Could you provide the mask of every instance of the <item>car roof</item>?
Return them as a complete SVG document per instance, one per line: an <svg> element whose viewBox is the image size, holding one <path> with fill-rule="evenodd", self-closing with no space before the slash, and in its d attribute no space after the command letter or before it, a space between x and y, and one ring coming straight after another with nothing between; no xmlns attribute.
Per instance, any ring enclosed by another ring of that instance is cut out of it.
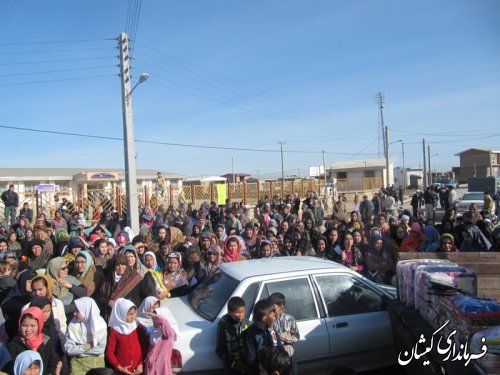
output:
<svg viewBox="0 0 500 375"><path fill-rule="evenodd" d="M306 271L317 270L327 270L338 269L349 270L346 267L335 262L314 257L304 256L285 256L272 258L257 259L225 263L220 266L221 270L228 275L240 281L249 277L292 272L302 273Z"/></svg>

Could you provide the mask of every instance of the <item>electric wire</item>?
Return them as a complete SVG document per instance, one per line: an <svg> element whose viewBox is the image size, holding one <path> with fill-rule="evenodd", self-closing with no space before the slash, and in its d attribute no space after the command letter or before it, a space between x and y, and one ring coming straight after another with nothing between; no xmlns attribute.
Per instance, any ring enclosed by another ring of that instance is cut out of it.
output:
<svg viewBox="0 0 500 375"><path fill-rule="evenodd" d="M0 87L13 86L19 86L35 84L53 83L57 82L72 81L90 79L96 79L112 77L116 77L118 75L114 74L110 74L106 75L86 76L79 77L67 78L56 79L37 81L24 82L12 83L0 83Z"/></svg>
<svg viewBox="0 0 500 375"><path fill-rule="evenodd" d="M204 145L188 144L167 142L135 139L135 142L139 143L160 145L195 148L208 149L230 150L237 151L265 152L272 153L281 153L280 149L260 149L254 148L234 147L216 146ZM58 131L43 129L39 129L23 127L3 125L0 125L0 128L23 131L41 133L60 135L107 140L118 140L123 141L123 138L119 137L103 136L92 134L88 134ZM283 150L283 153L306 154L317 154L321 152L317 151L290 150ZM352 155L351 153L329 152L329 154Z"/></svg>
<svg viewBox="0 0 500 375"><path fill-rule="evenodd" d="M9 46L30 45L52 44L74 43L85 42L106 41L114 40L117 38L99 38L97 39L81 39L67 40L51 41L47 41L25 42L14 42L0 43L0 46Z"/></svg>
<svg viewBox="0 0 500 375"><path fill-rule="evenodd" d="M92 48L68 49L54 50L44 50L28 51L6 52L0 52L0 55L15 55L36 54L45 54L56 53L77 52L83 51L102 50L109 50L109 47L94 47Z"/></svg>
<svg viewBox="0 0 500 375"><path fill-rule="evenodd" d="M16 73L12 73L0 74L0 77L19 76L33 75L42 74L47 74L65 72L75 71L88 70L94 70L108 68L114 68L117 66L104 65L106 66L97 66L85 67L75 68L61 69L44 71L30 72Z"/></svg>
<svg viewBox="0 0 500 375"><path fill-rule="evenodd" d="M91 61L109 59L111 58L116 59L116 56L113 57L107 56L104 57L88 57L84 58L62 59L53 60L35 61L16 62L6 63L0 63L0 66L25 65L34 64L56 63L65 62Z"/></svg>

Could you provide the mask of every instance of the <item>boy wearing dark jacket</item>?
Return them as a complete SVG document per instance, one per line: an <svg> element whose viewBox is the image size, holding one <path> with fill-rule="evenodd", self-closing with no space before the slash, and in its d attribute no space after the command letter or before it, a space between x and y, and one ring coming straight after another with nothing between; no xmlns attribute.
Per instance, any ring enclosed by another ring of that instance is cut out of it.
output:
<svg viewBox="0 0 500 375"><path fill-rule="evenodd" d="M243 348L244 340L243 335L248 326L244 323L245 311L245 301L240 297L232 297L228 302L228 313L222 317L219 322L217 336L216 352L218 356L224 364L225 374L229 375L246 374L246 366L243 357Z"/></svg>

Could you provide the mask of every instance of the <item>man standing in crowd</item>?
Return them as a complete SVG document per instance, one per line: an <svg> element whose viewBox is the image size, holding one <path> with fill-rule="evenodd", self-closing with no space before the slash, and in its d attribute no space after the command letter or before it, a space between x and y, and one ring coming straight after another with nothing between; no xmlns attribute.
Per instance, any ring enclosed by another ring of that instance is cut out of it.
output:
<svg viewBox="0 0 500 375"><path fill-rule="evenodd" d="M18 195L14 190L14 186L12 183L7 190L2 193L1 198L5 206L4 213L5 220L8 224L10 215L10 227L15 223L16 215L16 211L19 204L19 199Z"/></svg>

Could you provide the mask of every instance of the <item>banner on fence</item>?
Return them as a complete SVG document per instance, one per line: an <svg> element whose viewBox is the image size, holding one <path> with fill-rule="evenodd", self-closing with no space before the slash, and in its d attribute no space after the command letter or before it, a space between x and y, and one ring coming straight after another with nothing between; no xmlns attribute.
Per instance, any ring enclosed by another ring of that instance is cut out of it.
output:
<svg viewBox="0 0 500 375"><path fill-rule="evenodd" d="M225 184L216 184L217 199L217 203L220 205L224 205L226 203L227 195L227 185Z"/></svg>

